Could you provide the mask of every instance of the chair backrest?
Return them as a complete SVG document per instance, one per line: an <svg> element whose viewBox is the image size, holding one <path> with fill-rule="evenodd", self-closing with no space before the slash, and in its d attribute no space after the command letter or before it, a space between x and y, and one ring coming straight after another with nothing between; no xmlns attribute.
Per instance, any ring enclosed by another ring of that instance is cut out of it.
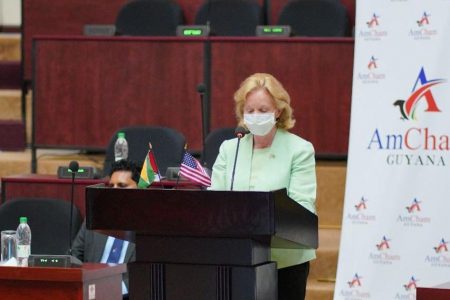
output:
<svg viewBox="0 0 450 300"><path fill-rule="evenodd" d="M235 128L222 128L211 131L205 139L205 144L202 155L202 164L211 170L216 159L219 152L219 148L223 141L234 138L236 137L235 132Z"/></svg>
<svg viewBox="0 0 450 300"><path fill-rule="evenodd" d="M300 36L333 37L346 36L350 34L348 17L346 7L338 0L295 0L287 3L281 10L277 24L282 25L291 25L293 35Z"/></svg>
<svg viewBox="0 0 450 300"><path fill-rule="evenodd" d="M120 129L112 136L106 151L106 156L104 166L104 176L110 175L111 165L114 160L114 147L117 137L118 132L124 132L128 145L128 160L132 160L141 167L149 149L149 141L152 145L152 147L161 175L164 176L167 168L170 167L179 167L184 152L185 138L181 133L172 128L153 126L132 126Z"/></svg>
<svg viewBox="0 0 450 300"><path fill-rule="evenodd" d="M117 16L115 24L116 28L116 32L118 35L141 36L175 36L177 26L183 24L183 13L180 7L177 3L170 0L136 0L127 3L122 7Z"/></svg>
<svg viewBox="0 0 450 300"><path fill-rule="evenodd" d="M18 199L9 200L0 206L0 230L15 230L19 224L19 218L23 216L27 217L32 234L31 251L32 254L56 254L58 255L67 254L69 247L70 202L60 199L30 198L16 198ZM71 240L74 238L82 222L81 214L77 207L73 205L73 216Z"/></svg>
<svg viewBox="0 0 450 300"><path fill-rule="evenodd" d="M256 32L256 26L263 24L263 14L261 6L256 1L248 0L208 0L202 4L195 17L195 24L206 24L208 20L210 23L211 34L221 36L254 36Z"/></svg>

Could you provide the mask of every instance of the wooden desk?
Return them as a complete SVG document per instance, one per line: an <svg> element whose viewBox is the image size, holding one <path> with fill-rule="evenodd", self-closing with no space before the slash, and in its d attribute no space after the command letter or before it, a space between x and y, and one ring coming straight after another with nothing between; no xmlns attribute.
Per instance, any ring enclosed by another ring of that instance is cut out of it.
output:
<svg viewBox="0 0 450 300"><path fill-rule="evenodd" d="M353 56L353 38L288 38L284 39L215 37L210 39L211 66L203 64L205 39L163 38L134 38L38 37L35 41L35 59L33 139L32 148L34 153L37 148L104 149L113 133L120 127L132 125L152 124L174 128L184 134L191 150L202 150L202 125L200 102L196 87L210 71L211 81L210 111L211 129L236 126L232 96L242 80L254 72L270 72L280 79L290 94L297 123L293 131L312 142L318 155L346 155L348 146ZM56 131L53 124L58 124Z"/></svg>
<svg viewBox="0 0 450 300"><path fill-rule="evenodd" d="M203 79L203 39L153 38L129 38L125 37L107 38L97 38L75 37L71 38L44 37L35 39L35 73L33 94L34 110L33 127L34 147L42 148L105 149L115 131L121 127L137 125L154 125L174 128L184 134L191 150L201 148L202 142L200 99L196 87Z"/></svg>
<svg viewBox="0 0 450 300"><path fill-rule="evenodd" d="M23 174L25 175L19 175L7 176L2 178L2 188L1 203L15 198L26 197L51 198L64 200L70 202L71 192L71 179L60 179L53 175ZM85 215L85 187L91 185L108 182L106 180L92 179L75 179L74 198L74 203L78 208L83 218Z"/></svg>
<svg viewBox="0 0 450 300"><path fill-rule="evenodd" d="M416 299L419 300L449 300L450 298L450 282L449 282L433 287L426 288L424 287L418 287L417 290L417 295Z"/></svg>
<svg viewBox="0 0 450 300"><path fill-rule="evenodd" d="M51 198L64 200L70 202L71 192L71 179L60 179L53 175L23 174L25 175L18 175L8 176L1 178L2 193L1 194L1 203L15 198L24 197L30 197ZM78 207L83 218L85 217L85 187L101 183L107 183L107 180L103 179L75 179L74 198L74 204ZM175 187L176 183L175 181L163 181L162 183L156 182L152 184L152 187L159 188L171 188ZM189 182L182 181L178 183L178 188L191 189L199 189L199 187Z"/></svg>
<svg viewBox="0 0 450 300"><path fill-rule="evenodd" d="M122 273L126 272L126 264L113 265L86 263L80 268L47 268L29 267L25 268L19 267L0 267L0 294L2 299L27 300L31 299L36 300L58 299L83 300L93 299L100 300L107 300L122 299L121 283L122 277Z"/></svg>
<svg viewBox="0 0 450 300"><path fill-rule="evenodd" d="M50 0L22 0L22 43L23 69L24 79L28 81L32 80L32 40L35 35L78 35L82 34L84 25L89 24L114 24L118 12L120 8L128 0L62 0L58 1ZM276 24L279 15L283 7L289 0L257 0L266 12L269 24ZM193 24L197 11L204 0L178 0L177 2L182 8L184 15L186 24ZM340 0L347 9L350 21L353 27L355 17L355 0Z"/></svg>

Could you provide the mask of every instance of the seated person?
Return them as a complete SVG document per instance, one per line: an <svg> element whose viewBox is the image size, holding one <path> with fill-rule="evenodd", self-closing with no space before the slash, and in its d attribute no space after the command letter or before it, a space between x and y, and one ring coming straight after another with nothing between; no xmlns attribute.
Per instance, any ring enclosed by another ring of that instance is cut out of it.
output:
<svg viewBox="0 0 450 300"><path fill-rule="evenodd" d="M109 263L127 263L135 260L135 244L125 241L90 230L86 229L86 221L84 221L73 242L72 251L72 255L84 262ZM137 182L139 181L140 171L136 164L130 161L125 160L121 160L113 163L110 175L109 186L115 188L137 188ZM122 286L122 295L128 295L128 275L126 272L123 277Z"/></svg>

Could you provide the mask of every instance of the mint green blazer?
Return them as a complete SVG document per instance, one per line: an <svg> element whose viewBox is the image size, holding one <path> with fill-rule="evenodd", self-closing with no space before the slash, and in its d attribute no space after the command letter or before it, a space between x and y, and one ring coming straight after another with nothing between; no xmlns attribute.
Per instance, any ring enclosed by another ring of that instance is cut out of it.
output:
<svg viewBox="0 0 450 300"><path fill-rule="evenodd" d="M253 135L249 134L241 139L240 147L236 166L233 190L238 191L271 191L286 188L288 192L288 196L312 212L316 213L315 205L316 197L316 182L314 149L311 143L285 130L278 129L267 155L265 166L258 166L258 174L252 174ZM224 141L220 148L218 156L213 167L211 190L230 190L232 171L237 143L237 139ZM272 248L271 255L272 260L277 262L278 268L282 268L303 263L315 258L315 249L288 249ZM254 185L250 188L250 179L252 175Z"/></svg>

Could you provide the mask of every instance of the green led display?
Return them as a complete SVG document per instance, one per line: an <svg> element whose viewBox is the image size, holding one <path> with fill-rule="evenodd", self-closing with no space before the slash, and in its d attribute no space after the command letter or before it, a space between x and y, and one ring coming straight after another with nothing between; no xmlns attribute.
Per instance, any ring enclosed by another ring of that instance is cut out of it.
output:
<svg viewBox="0 0 450 300"><path fill-rule="evenodd" d="M85 170L81 168L79 169L78 169L77 173L84 173L85 171ZM68 169L69 174L70 173L72 173L74 172L70 169Z"/></svg>
<svg viewBox="0 0 450 300"><path fill-rule="evenodd" d="M291 29L290 26L284 25L271 26L269 25L258 25L256 29L256 35L258 36L273 37L289 37L291 33Z"/></svg>
<svg viewBox="0 0 450 300"><path fill-rule="evenodd" d="M183 30L183 35L186 36L201 36L202 34L202 30L200 29L187 29Z"/></svg>
<svg viewBox="0 0 450 300"><path fill-rule="evenodd" d="M265 28L263 29L264 33L283 33L284 29L283 31L283 28L277 27L273 28Z"/></svg>

